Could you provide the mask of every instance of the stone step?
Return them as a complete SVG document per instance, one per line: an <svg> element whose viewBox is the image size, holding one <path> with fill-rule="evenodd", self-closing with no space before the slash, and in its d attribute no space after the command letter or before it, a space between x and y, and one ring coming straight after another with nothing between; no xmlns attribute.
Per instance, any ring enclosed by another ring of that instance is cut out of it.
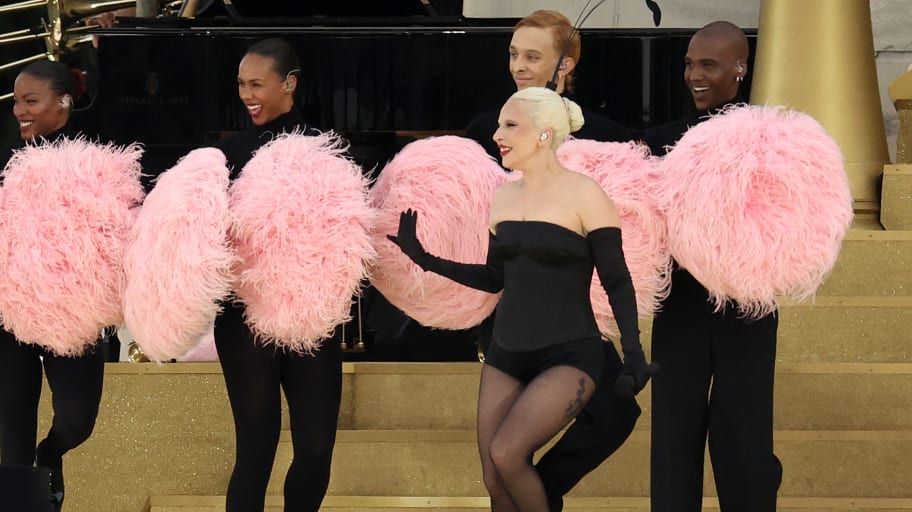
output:
<svg viewBox="0 0 912 512"><path fill-rule="evenodd" d="M779 311L779 324L777 340L777 362L784 363L896 363L912 362L912 330L907 327L912 324L912 297L863 297L845 296L837 297L819 296L812 302L782 306ZM652 330L651 321L640 321L640 328L644 349L649 350Z"/></svg>
<svg viewBox="0 0 912 512"><path fill-rule="evenodd" d="M888 430L908 428L912 423L912 364L821 364L780 364L777 368L775 399L775 425L780 430ZM477 393L481 365L472 363L355 363L351 408L345 412L352 429L470 429L475 427ZM649 430L650 385L637 397L643 411L637 426L637 430Z"/></svg>
<svg viewBox="0 0 912 512"><path fill-rule="evenodd" d="M327 496L320 509L338 512L377 512L415 510L457 512L473 512L490 509L488 497L443 497L367 496ZM815 511L824 512L896 512L912 510L912 499L872 498L793 498L785 497L779 499L777 509L781 512ZM599 511L622 512L649 512L649 498L639 497L599 497L595 498L566 498L563 509L575 512L595 512ZM150 500L151 512L224 512L225 496L152 496ZM283 512L283 501L281 496L267 496L265 512ZM719 511L717 498L706 497L703 503L703 511Z"/></svg>
<svg viewBox="0 0 912 512"><path fill-rule="evenodd" d="M912 230L912 164L907 164L884 165L882 187L880 221L887 230Z"/></svg>
<svg viewBox="0 0 912 512"><path fill-rule="evenodd" d="M854 228L848 232L833 271L818 291L818 296L912 296L912 231L886 231L876 223L857 221Z"/></svg>
<svg viewBox="0 0 912 512"><path fill-rule="evenodd" d="M485 496L474 430L454 430L414 431L395 430L391 431L339 431L328 494L338 496ZM817 497L898 498L912 499L912 466L908 462L912 456L912 431L776 431L775 450L784 467L784 477L779 496L808 498ZM648 496L649 432L635 432L622 448L569 492L572 497L630 496ZM280 495L292 452L289 432L284 432L281 438L268 494ZM705 482L705 496L714 496L715 492L707 460Z"/></svg>
<svg viewBox="0 0 912 512"><path fill-rule="evenodd" d="M220 366L216 363L144 364L108 363L100 412L92 438L65 456L68 510L79 511L132 512L141 510L150 495L217 495L225 492L232 465L235 444L232 420ZM339 426L343 431L370 430L473 430L480 363L344 363L343 368L343 398ZM874 430L897 431L909 429L912 364L781 364L777 365L776 424L780 430ZM645 410L634 436L647 435L649 424L649 387L639 399ZM39 432L46 432L50 422L49 392L42 395ZM462 448L469 464L475 464L474 436L468 436ZM892 464L891 453L886 453L883 468L908 467L908 463ZM481 488L465 496L483 496ZM336 494L361 495L365 492L348 492ZM444 494L425 492L430 497ZM339 469L349 462L338 462Z"/></svg>
<svg viewBox="0 0 912 512"><path fill-rule="evenodd" d="M828 363L844 362L895 363L912 362L912 330L908 326L912 325L912 297L818 297L814 303L781 307L777 349L777 361L789 363L813 362ZM912 260L910 260L908 272L912 273Z"/></svg>

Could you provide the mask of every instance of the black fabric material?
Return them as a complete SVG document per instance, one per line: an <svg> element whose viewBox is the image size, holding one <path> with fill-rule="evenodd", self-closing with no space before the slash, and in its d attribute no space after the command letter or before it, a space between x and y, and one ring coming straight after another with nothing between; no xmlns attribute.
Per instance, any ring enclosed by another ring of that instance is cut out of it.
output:
<svg viewBox="0 0 912 512"><path fill-rule="evenodd" d="M328 486L342 391L342 359L340 343L328 338L313 356L293 353L257 343L243 319L244 310L241 305L227 305L215 324L216 346L223 371L234 420L236 436L236 459L226 496L226 512L245 512L263 509L266 491L273 465L281 428L281 389L285 394L288 404L294 457L284 484L285 511L316 512L320 507Z"/></svg>
<svg viewBox="0 0 912 512"><path fill-rule="evenodd" d="M230 136L217 142L214 146L221 150L226 156L231 180L235 180L252 157L254 152L262 146L274 139L279 134L292 132L297 130L306 135L315 135L319 132L306 126L303 117L295 107L292 110L261 126L255 126L247 130Z"/></svg>
<svg viewBox="0 0 912 512"><path fill-rule="evenodd" d="M49 491L50 474L46 468L16 465L0 465L0 495L3 501L3 510L18 512L51 512L55 510Z"/></svg>
<svg viewBox="0 0 912 512"><path fill-rule="evenodd" d="M706 289L689 272L676 266L672 274L671 292L655 316L652 335L652 360L661 366L661 371L654 376L652 386L651 474L651 512L698 512L702 504L704 454L707 440L722 512L771 512L776 510L776 495L782 476L782 466L773 452L773 394L778 312L754 321L738 317L736 305L728 304L721 312L715 312ZM665 125L646 134L646 141L656 154L665 155L664 147L676 143L685 130L707 118L707 111L692 118ZM743 99L735 98L712 113Z"/></svg>
<svg viewBox="0 0 912 512"><path fill-rule="evenodd" d="M436 273L466 286L491 293L498 293L503 287L503 262L492 249L496 247L496 237L489 233L489 245L485 264L472 264L455 262L432 255L425 250L416 235L417 212L410 209L401 213L397 236L386 235L388 239L394 243L423 270Z"/></svg>
<svg viewBox="0 0 912 512"><path fill-rule="evenodd" d="M643 134L643 140L650 149L651 153L656 156L663 156L667 154L668 150L676 144L688 129L698 124L709 117L718 113L732 105L747 102L745 97L739 95L721 106L708 110L696 112L684 118L671 121L648 130Z"/></svg>
<svg viewBox="0 0 912 512"><path fill-rule="evenodd" d="M623 253L621 231L618 227L607 227L592 231L588 235L599 278L606 292L620 332L624 361L622 372L614 386L617 393L633 396L640 392L654 373L658 370L657 365L646 363L645 356L640 341L635 291Z"/></svg>
<svg viewBox="0 0 912 512"><path fill-rule="evenodd" d="M605 142L626 142L632 140L632 136L629 130L616 122L589 109L582 108L585 121L583 127L576 132L569 134L574 138L600 141ZM500 162L500 155L496 144L493 140L493 135L497 129L498 119L501 110L499 109L480 114L472 120L466 129L465 136L479 143L487 153Z"/></svg>
<svg viewBox="0 0 912 512"><path fill-rule="evenodd" d="M626 352L642 352L640 341L635 290L624 257L622 246L621 231L618 227L608 227L592 231L587 236L592 249L593 257L598 276L608 296L621 336L622 349Z"/></svg>
<svg viewBox="0 0 912 512"><path fill-rule="evenodd" d="M529 221L502 221L497 227L495 250L504 257L504 291L497 308L498 312L494 326L493 341L505 349L519 351L540 349L554 344L577 340L601 337L592 310L589 293L593 269L590 246L586 238L571 230L553 223Z"/></svg>
<svg viewBox="0 0 912 512"><path fill-rule="evenodd" d="M284 390L289 409L294 458L285 480L284 494L286 511L306 512L319 510L327 489L341 398L342 372L341 345L334 339L327 339L313 356L288 352L258 344L244 320L244 307L239 304L226 304L215 322L215 340L233 413L236 435L236 459L226 496L226 512L245 512L263 509L266 491L274 460L281 428L281 390ZM238 176L255 151L283 132L299 131L310 136L317 133L306 128L298 111L293 110L270 122L220 141L217 146L226 154L232 179Z"/></svg>
<svg viewBox="0 0 912 512"><path fill-rule="evenodd" d="M564 365L573 367L583 371L596 383L600 381L603 373L602 350L603 341L599 337L565 342L530 351L512 351L501 348L497 343L493 343L486 354L485 363L492 366L525 384L530 383L534 378L548 369L560 365Z"/></svg>
<svg viewBox="0 0 912 512"><path fill-rule="evenodd" d="M633 431L641 411L634 397L618 395L613 388L621 374L622 363L614 344L609 342L603 344L605 366L596 390L576 420L563 435L539 461L536 467L544 484L551 511L558 512L562 510L563 497L587 474L596 468L622 445ZM581 130L570 135L577 138L611 142L625 142L632 139L629 130L615 122L584 108L585 124ZM478 115L468 126L465 136L481 144L489 155L500 161L500 155L492 136L497 130L498 109ZM496 311L479 327L479 339L483 350L492 337Z"/></svg>
<svg viewBox="0 0 912 512"><path fill-rule="evenodd" d="M38 465L53 469L61 468L63 455L83 443L92 433L97 415L103 386L104 362L101 351L96 348L79 357L61 357L33 345L21 344L8 332L0 330L0 464L31 465L37 461ZM40 445L40 450L36 450L38 408L42 384L42 366L52 393L53 420L50 430Z"/></svg>
<svg viewBox="0 0 912 512"><path fill-rule="evenodd" d="M560 439L540 460L536 466L545 488L551 511L562 510L563 497L587 474L597 467L623 444L632 432L641 411L633 397L617 395L614 386L622 371L622 363L614 344L601 342L604 366L595 392L574 422ZM536 226L564 241L581 242L581 246L577 253L556 248L525 247L513 237L492 236L488 253L488 265L474 265L480 268L470 271L479 275L504 275L504 259L516 257L525 251L525 258L539 262L573 262L577 264L588 261L588 276L592 274L591 250L585 238L565 228L547 223L529 223L525 226ZM448 261L449 270L441 274L457 281L461 278L462 269L468 270L472 266ZM483 325L492 329L498 318L510 310L499 307L497 315L492 315ZM599 332L592 319L592 331L597 338ZM544 318L551 319L553 315L549 310ZM588 304L588 279L585 296ZM591 304L585 310L591 316ZM502 287L503 277L497 281ZM491 267L498 268L496 272L491 271Z"/></svg>
<svg viewBox="0 0 912 512"><path fill-rule="evenodd" d="M704 456L708 433L709 449L722 511L730 512L768 512L776 510L776 494L781 478L781 466L773 453L773 393L778 316L773 314L755 321L748 321L738 317L736 309L730 306L715 314L705 288L687 272L679 269L673 273L672 292L653 322L652 357L663 369L654 376L652 387L651 509L656 512L685 512L702 510Z"/></svg>

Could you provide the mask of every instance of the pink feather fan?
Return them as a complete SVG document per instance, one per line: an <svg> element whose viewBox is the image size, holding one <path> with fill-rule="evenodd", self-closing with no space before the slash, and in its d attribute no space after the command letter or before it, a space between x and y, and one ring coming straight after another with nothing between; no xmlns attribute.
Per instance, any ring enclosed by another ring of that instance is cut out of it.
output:
<svg viewBox="0 0 912 512"><path fill-rule="evenodd" d="M375 216L367 197L368 182L358 165L343 156L346 148L339 136L329 133L316 136L285 134L259 149L229 190L232 221L231 238L242 261L235 291L246 307L247 322L262 343L273 343L297 352L312 353L337 325L349 319L352 297L357 293L375 255L370 236Z"/></svg>
<svg viewBox="0 0 912 512"><path fill-rule="evenodd" d="M447 329L461 329L475 326L492 313L500 294L491 294L469 288L430 272L424 272L387 239L386 234L397 234L400 212L410 208L418 211L417 234L425 249L436 256L460 262L483 263L486 257L489 237L488 216L494 192L506 179L507 173L474 141L454 136L442 136L412 142L385 166L371 192L371 198L379 214L374 240L379 257L372 271L372 283L390 302L423 325Z"/></svg>
<svg viewBox="0 0 912 512"><path fill-rule="evenodd" d="M141 148L136 145L121 147L93 143L80 138L28 146L16 152L3 172L4 182L0 194L0 312L4 327L24 342L42 346L59 355L79 355L95 344L102 328L122 323L123 260L129 230L135 218L134 207L143 200L143 190L139 180Z"/></svg>
<svg viewBox="0 0 912 512"><path fill-rule="evenodd" d="M153 361L167 361L181 357L193 348L209 330L220 309L219 302L230 294L232 286L232 267L237 259L227 239L229 224L228 194L229 176L225 156L216 148L205 148L192 151L180 160L176 166L160 175L154 188L146 198L133 228L125 259L126 285L124 296L124 321L146 355Z"/></svg>
<svg viewBox="0 0 912 512"><path fill-rule="evenodd" d="M729 299L737 302L741 314L755 319L776 310L779 296L798 302L812 296L834 265L844 237L853 219L852 200L840 148L818 123L808 115L782 108L744 105L729 109L689 130L661 163L662 186L660 201L668 219L670 247L673 257L709 290L713 304L720 309Z"/></svg>
<svg viewBox="0 0 912 512"><path fill-rule="evenodd" d="M668 252L665 221L655 200L657 159L650 157L647 146L633 143L600 142L580 139L567 141L558 149L558 158L565 167L593 178L613 201L620 215L623 249L636 293L638 314L642 319L651 319L659 304L669 291L671 260ZM618 330L606 293L595 273L591 289L591 301L597 322L602 333L609 336L618 335Z"/></svg>
<svg viewBox="0 0 912 512"><path fill-rule="evenodd" d="M210 325L208 330L197 342L192 349L178 359L179 362L214 362L219 360L217 349L215 345L214 332L214 326Z"/></svg>

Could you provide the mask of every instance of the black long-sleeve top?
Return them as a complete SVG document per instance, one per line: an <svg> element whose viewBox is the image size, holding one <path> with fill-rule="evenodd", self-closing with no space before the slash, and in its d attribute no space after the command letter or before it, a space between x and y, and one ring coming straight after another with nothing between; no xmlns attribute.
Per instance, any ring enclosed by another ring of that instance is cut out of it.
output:
<svg viewBox="0 0 912 512"><path fill-rule="evenodd" d="M317 135L317 131L307 127L300 113L295 107L292 110L260 126L254 126L242 132L228 137L217 142L214 146L221 150L226 156L231 180L236 179L244 167L258 149L271 141L277 136L283 133L289 133L297 130L306 135Z"/></svg>

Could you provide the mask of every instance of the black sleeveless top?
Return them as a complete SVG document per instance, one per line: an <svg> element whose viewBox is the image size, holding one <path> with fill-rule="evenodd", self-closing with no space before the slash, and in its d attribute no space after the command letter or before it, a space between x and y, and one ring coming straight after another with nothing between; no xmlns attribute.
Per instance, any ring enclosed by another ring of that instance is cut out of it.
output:
<svg viewBox="0 0 912 512"><path fill-rule="evenodd" d="M493 250L504 265L504 286L494 326L493 340L507 350L522 351L534 350L564 342L600 337L590 301L590 289L594 266L591 246L587 238L563 226L543 221L504 221L497 224Z"/></svg>

